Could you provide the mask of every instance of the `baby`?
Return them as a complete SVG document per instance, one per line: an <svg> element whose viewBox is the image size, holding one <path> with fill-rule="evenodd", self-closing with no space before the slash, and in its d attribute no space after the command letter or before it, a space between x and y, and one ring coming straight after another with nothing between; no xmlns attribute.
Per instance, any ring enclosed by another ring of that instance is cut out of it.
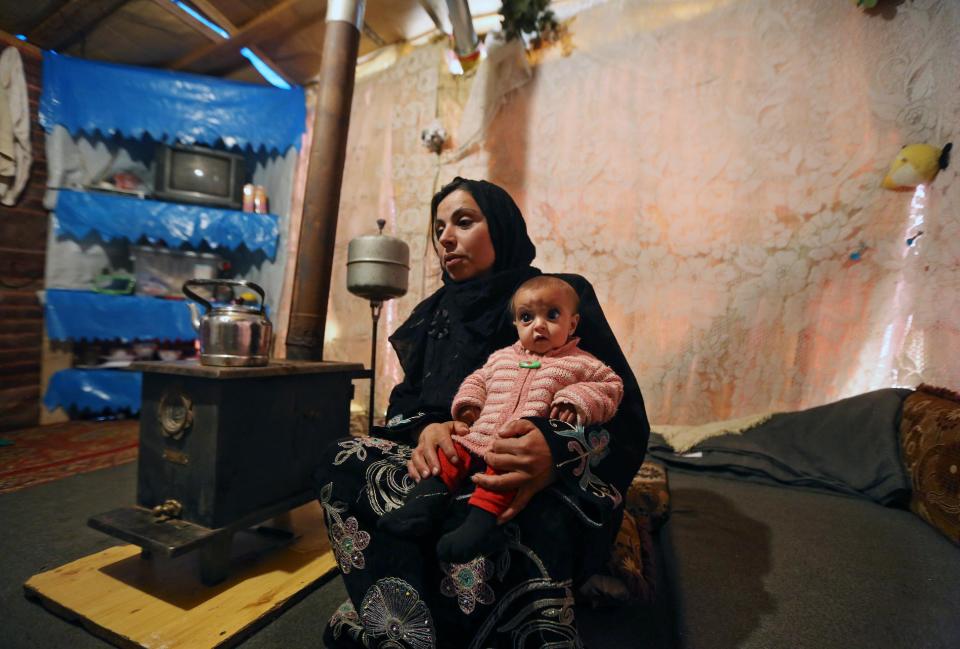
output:
<svg viewBox="0 0 960 649"><path fill-rule="evenodd" d="M411 491L403 507L385 514L378 523L380 527L400 536L417 536L427 533L441 516L448 496L467 476L483 467L482 459L497 437L497 433L510 421L526 417L546 417L583 425L605 422L614 416L623 394L623 382L614 372L595 357L577 347L579 339L572 336L579 322L579 298L571 285L556 277L542 275L526 281L515 292L511 304L519 342L494 352L483 366L465 379L453 400L451 409L453 418L470 426L469 434L453 437L460 462L452 464L444 453L438 453L441 468L439 476L423 479ZM473 507L463 524L440 538L437 548L438 558L447 562L462 563L490 550L490 537L498 517L510 504L516 492L500 493L477 487L468 502ZM489 466L486 473L495 473Z"/></svg>

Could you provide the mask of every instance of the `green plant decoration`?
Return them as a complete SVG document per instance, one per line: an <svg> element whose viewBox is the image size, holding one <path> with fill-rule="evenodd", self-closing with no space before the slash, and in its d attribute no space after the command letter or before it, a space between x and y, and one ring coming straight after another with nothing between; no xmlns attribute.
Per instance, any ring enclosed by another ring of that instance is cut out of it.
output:
<svg viewBox="0 0 960 649"><path fill-rule="evenodd" d="M532 34L537 42L542 38L551 41L551 36L557 32L559 27L554 14L549 8L550 0L502 0L500 12L503 17L502 25L506 40L521 38L523 34Z"/></svg>

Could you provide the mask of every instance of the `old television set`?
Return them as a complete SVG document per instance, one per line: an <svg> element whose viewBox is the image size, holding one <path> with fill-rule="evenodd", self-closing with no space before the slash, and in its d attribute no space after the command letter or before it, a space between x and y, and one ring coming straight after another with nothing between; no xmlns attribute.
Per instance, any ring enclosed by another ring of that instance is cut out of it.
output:
<svg viewBox="0 0 960 649"><path fill-rule="evenodd" d="M236 153L203 147L182 145L160 145L157 149L154 197L163 200L192 203L238 209L242 208L242 193L245 180L245 166L243 156Z"/></svg>

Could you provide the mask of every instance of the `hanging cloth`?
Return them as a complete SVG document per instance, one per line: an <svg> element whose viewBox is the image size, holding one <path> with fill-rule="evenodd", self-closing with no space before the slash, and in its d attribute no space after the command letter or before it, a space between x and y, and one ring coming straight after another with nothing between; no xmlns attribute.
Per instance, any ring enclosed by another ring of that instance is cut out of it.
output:
<svg viewBox="0 0 960 649"><path fill-rule="evenodd" d="M0 203L7 206L14 206L27 181L32 161L30 137L30 117L27 91L22 62L19 51L13 47L8 47L0 55Z"/></svg>

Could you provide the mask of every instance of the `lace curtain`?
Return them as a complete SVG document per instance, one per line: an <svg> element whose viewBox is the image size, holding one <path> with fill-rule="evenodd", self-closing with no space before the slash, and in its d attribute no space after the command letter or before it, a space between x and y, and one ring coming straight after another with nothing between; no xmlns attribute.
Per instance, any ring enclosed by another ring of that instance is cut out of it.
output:
<svg viewBox="0 0 960 649"><path fill-rule="evenodd" d="M960 114L960 4L944 1L886 2L886 13L868 14L846 0L809 0L791 3L760 0L640 0L602 4L575 16L568 43L538 52L529 82L487 105L498 109L480 141L460 151L457 141L438 157L419 144L419 132L437 117L454 134L473 87L442 70L440 45L421 48L378 75L359 81L355 93L326 345L327 358L368 359L371 329L368 305L345 291L346 244L352 236L375 232L375 218L388 219L387 231L410 242L414 261L409 295L387 303L380 335L377 408L381 414L399 370L385 337L438 282L437 264L426 236L429 200L434 189L457 174L488 178L508 188L524 211L542 270L580 273L592 281L644 391L652 422L688 424L815 405L881 387L927 382L960 388L960 185L954 164L929 185L914 192L890 192L879 187L887 166L903 143L956 141Z"/></svg>

